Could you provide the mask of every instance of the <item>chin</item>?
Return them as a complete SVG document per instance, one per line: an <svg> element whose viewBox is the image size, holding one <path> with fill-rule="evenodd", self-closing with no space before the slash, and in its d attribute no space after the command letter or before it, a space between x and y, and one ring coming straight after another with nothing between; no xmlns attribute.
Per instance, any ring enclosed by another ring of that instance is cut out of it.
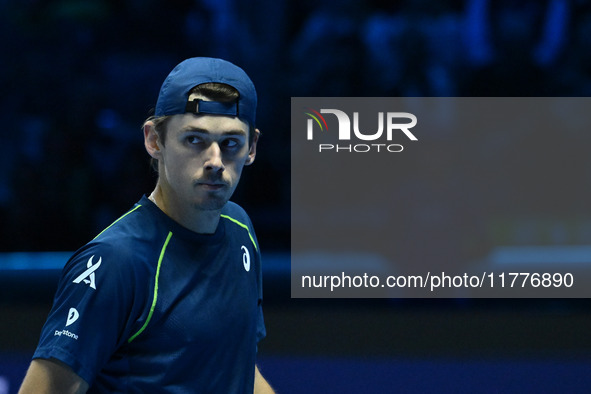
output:
<svg viewBox="0 0 591 394"><path fill-rule="evenodd" d="M194 207L199 210L206 211L214 211L221 210L226 204L228 200L226 199L208 199L205 201L199 201L195 203L194 202Z"/></svg>

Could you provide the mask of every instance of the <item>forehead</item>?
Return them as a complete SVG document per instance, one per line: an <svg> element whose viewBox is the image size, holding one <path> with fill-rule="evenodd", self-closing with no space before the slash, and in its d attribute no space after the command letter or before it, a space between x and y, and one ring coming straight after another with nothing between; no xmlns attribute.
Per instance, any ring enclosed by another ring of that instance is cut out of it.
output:
<svg viewBox="0 0 591 394"><path fill-rule="evenodd" d="M169 132L180 132L192 130L202 130L212 134L218 134L242 132L246 135L248 135L248 124L236 117L212 115L181 114L183 115L173 115L170 120L167 128Z"/></svg>

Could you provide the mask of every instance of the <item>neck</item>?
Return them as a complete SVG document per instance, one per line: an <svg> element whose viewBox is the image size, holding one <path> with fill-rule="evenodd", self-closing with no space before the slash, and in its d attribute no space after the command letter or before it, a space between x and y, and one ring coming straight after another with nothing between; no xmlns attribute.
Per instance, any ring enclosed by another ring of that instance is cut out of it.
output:
<svg viewBox="0 0 591 394"><path fill-rule="evenodd" d="M221 210L203 210L193 206L184 206L175 202L174 198L171 198L164 193L160 184L157 184L153 192L150 194L149 199L162 211L168 216L181 225L186 228L197 233L206 234L211 234L215 233L220 218Z"/></svg>

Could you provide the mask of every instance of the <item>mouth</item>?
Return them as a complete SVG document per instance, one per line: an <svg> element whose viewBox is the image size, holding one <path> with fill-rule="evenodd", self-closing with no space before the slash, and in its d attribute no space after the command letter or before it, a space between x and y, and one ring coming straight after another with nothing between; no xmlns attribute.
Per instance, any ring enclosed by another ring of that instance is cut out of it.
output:
<svg viewBox="0 0 591 394"><path fill-rule="evenodd" d="M220 182L198 182L197 185L198 186L206 190L210 190L212 191L219 190L227 186L225 185L227 184Z"/></svg>

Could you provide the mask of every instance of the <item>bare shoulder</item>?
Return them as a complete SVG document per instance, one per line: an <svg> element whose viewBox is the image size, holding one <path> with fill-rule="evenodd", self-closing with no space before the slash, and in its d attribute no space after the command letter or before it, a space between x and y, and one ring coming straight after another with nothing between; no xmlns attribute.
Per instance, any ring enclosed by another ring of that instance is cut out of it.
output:
<svg viewBox="0 0 591 394"><path fill-rule="evenodd" d="M48 360L44 359L34 359L31 363L18 394L37 393L63 393L72 394L85 393L88 389L88 384L81 378L67 365L57 360L53 359Z"/></svg>

